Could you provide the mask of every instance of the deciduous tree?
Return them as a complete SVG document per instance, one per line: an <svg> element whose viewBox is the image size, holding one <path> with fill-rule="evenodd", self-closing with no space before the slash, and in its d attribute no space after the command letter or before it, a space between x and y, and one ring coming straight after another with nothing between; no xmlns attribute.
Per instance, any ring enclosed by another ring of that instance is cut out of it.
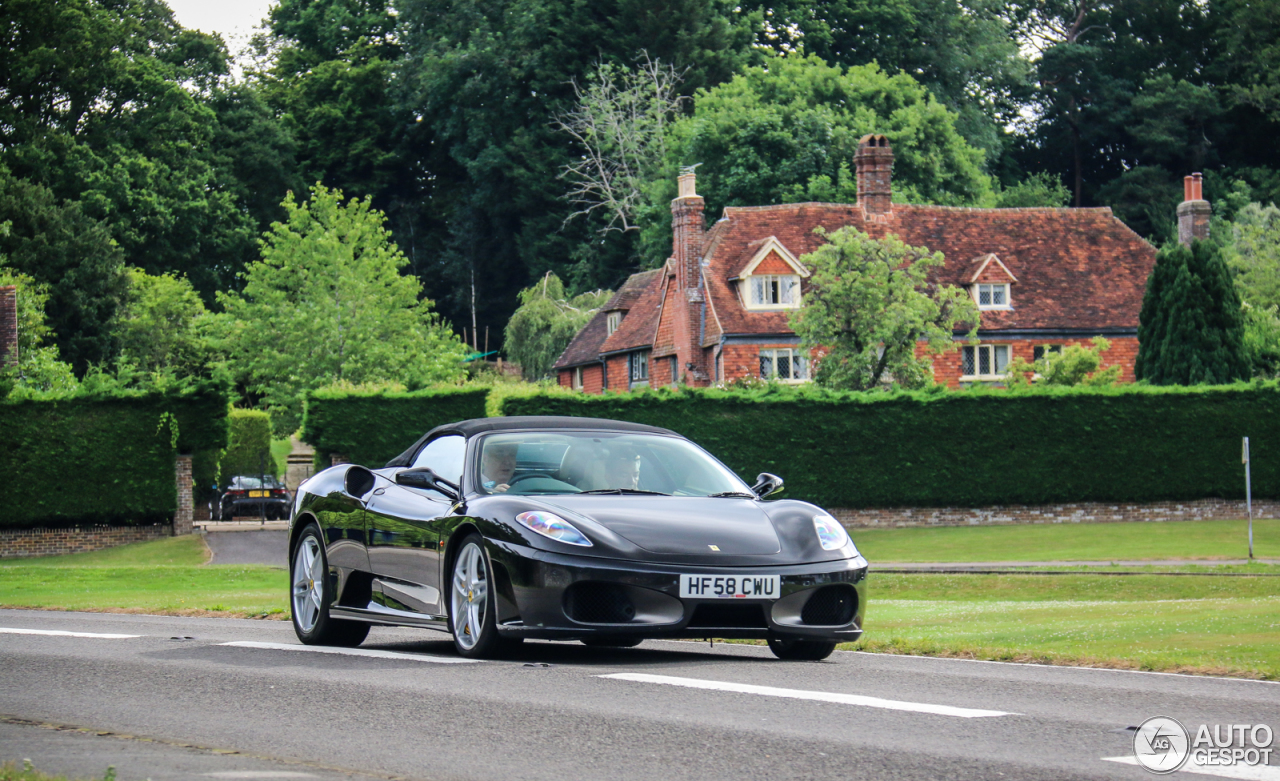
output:
<svg viewBox="0 0 1280 781"><path fill-rule="evenodd" d="M574 337L612 296L612 291L599 290L568 296L561 280L550 271L541 280L519 294L520 304L505 329L505 351L510 358L521 366L523 377L527 380L537 380L551 375L555 362Z"/></svg>

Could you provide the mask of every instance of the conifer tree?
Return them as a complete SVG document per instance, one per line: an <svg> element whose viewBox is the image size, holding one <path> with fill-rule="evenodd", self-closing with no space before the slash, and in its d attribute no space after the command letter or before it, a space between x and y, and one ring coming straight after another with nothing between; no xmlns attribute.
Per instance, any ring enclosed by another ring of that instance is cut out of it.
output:
<svg viewBox="0 0 1280 781"><path fill-rule="evenodd" d="M1159 252L1155 268L1150 276L1140 316L1139 351L1135 364L1136 378L1158 385L1220 384L1247 378L1250 373L1245 351L1242 307L1217 244L1207 241L1194 241L1190 248L1180 245L1167 246Z"/></svg>

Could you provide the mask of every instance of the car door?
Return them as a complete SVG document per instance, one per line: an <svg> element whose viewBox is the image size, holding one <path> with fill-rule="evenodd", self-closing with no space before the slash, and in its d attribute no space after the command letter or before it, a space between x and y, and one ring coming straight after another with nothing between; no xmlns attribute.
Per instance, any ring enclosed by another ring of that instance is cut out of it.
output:
<svg viewBox="0 0 1280 781"><path fill-rule="evenodd" d="M442 520L450 513L454 502L436 491L393 484L380 484L369 498L366 508L369 525L368 551L371 570L380 581L385 606L433 615L442 615L440 572L440 550ZM465 451L465 438L455 435L446 435L432 440L419 453L414 462L413 467L429 467L446 480L456 483L460 481Z"/></svg>

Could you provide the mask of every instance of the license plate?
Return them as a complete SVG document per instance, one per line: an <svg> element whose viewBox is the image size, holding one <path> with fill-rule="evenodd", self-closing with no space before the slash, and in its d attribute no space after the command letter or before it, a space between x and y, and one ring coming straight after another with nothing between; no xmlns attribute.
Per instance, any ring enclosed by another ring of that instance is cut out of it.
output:
<svg viewBox="0 0 1280 781"><path fill-rule="evenodd" d="M252 490L247 493L250 498L264 498L268 495L267 491L262 490L254 491Z"/></svg>
<svg viewBox="0 0 1280 781"><path fill-rule="evenodd" d="M680 595L681 599L692 598L711 598L778 599L780 590L780 575L725 575L681 574L680 579Z"/></svg>

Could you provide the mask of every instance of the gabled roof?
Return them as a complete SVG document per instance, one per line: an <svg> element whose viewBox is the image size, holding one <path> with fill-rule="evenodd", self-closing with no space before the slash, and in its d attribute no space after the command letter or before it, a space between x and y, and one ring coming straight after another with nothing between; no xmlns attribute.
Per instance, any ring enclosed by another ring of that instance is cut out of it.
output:
<svg viewBox="0 0 1280 781"><path fill-rule="evenodd" d="M969 265L973 270L967 280L966 284L974 284L983 280L984 273L989 277L984 281L993 281L993 277L1000 277L999 271L1003 271L1003 276L1010 282L1017 283L1017 278L994 253L988 253L972 260Z"/></svg>
<svg viewBox="0 0 1280 781"><path fill-rule="evenodd" d="M994 254L1003 268L1020 283L1012 310L983 312L982 330L1030 329L1083 330L1135 329L1147 278L1154 264L1155 249L1113 216L1109 208L1045 208L989 209L894 204L892 212L871 223L856 204L805 203L757 207L727 207L708 237L705 280L717 327L726 334L790 334L787 311L751 311L742 306L731 281L757 253L761 238L774 237L798 259L827 241L813 230L820 226L830 232L848 225L877 238L896 233L905 243L944 253L947 265L936 275L939 282L966 286L975 270L968 260Z"/></svg>
<svg viewBox="0 0 1280 781"><path fill-rule="evenodd" d="M628 350L652 347L656 338L660 311L667 279L661 268L632 276L632 280L643 276L643 287L616 331L605 340L600 349L600 353L605 354Z"/></svg>
<svg viewBox="0 0 1280 781"><path fill-rule="evenodd" d="M795 274L805 278L810 276L809 272L789 250L773 235L747 245L749 249L758 246L754 254L746 262L733 278L738 279L757 273L766 274Z"/></svg>
<svg viewBox="0 0 1280 781"><path fill-rule="evenodd" d="M660 275L661 270L654 270L631 275L622 286L606 304L573 339L555 363L555 369L569 368L599 361L602 347L608 337L607 330L607 312L621 310L628 311L628 315L623 317L623 324L627 323L630 316L629 312L654 280Z"/></svg>

